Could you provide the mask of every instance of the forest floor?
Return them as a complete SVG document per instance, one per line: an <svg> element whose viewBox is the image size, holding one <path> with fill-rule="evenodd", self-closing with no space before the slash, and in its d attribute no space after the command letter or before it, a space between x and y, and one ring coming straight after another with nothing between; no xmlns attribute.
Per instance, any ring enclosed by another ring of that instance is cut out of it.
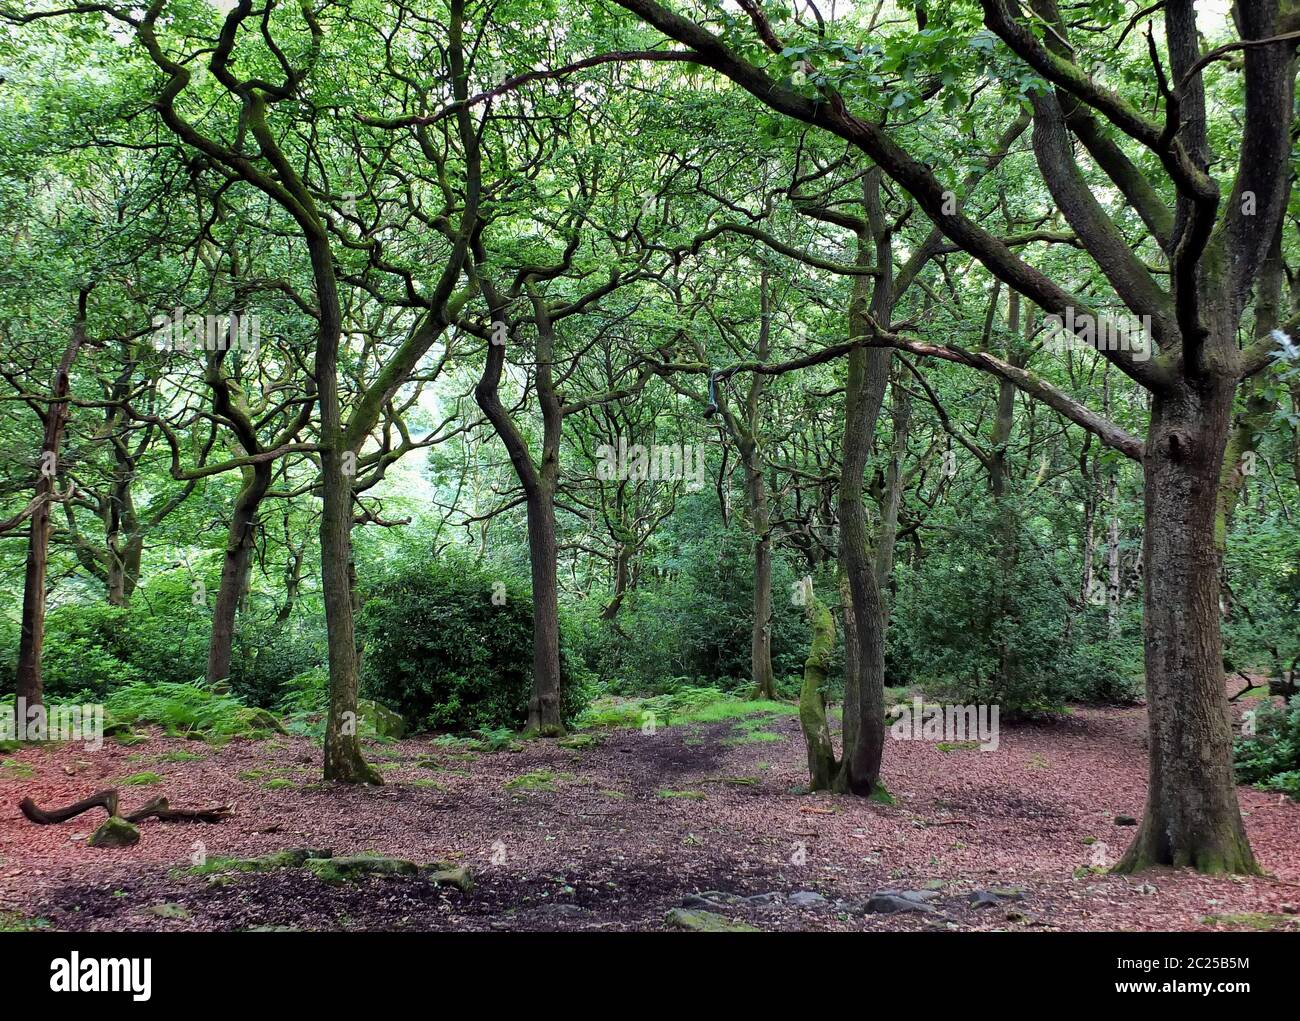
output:
<svg viewBox="0 0 1300 1021"><path fill-rule="evenodd" d="M287 737L213 747L152 732L145 743L90 752L78 744L21 747L0 768L0 928L34 926L63 930L238 930L271 926L305 930L664 929L673 908L697 908L762 930L1006 929L1137 930L1300 929L1300 804L1248 787L1238 792L1250 839L1266 878L1206 878L1184 870L1156 870L1134 878L1103 874L1136 832L1115 819L1141 816L1146 785L1145 710L1082 708L1051 722L1003 724L997 752L917 741L886 741L884 779L896 805L798 791L807 778L802 737L793 711L660 728L651 736L634 729L597 731L589 748L567 749L550 740L521 743L518 751L470 754L420 737L368 747L388 782L381 788L341 788L320 784L320 751L311 740ZM476 878L470 894L419 877L373 878L331 887L300 867L208 877L188 871L200 855L254 856L300 846L465 864ZM231 803L237 814L216 825L143 822L139 844L121 849L91 849L85 839L102 818L98 810L60 825L34 826L17 809L24 796L47 808L71 803L124 778L151 771L160 781L121 788L124 813L160 795L179 808ZM869 900L881 891L913 891L920 909L896 913L867 911Z"/></svg>

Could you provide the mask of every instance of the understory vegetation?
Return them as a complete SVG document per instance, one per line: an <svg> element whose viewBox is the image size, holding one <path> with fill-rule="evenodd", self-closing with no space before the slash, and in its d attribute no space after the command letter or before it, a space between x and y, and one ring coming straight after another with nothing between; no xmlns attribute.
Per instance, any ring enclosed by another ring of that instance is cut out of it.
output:
<svg viewBox="0 0 1300 1021"><path fill-rule="evenodd" d="M305 747L313 783L382 786L412 735L435 757L575 752L640 731L715 726L720 753L800 739L801 794L892 807L895 740L937 742L943 755L1000 754L997 727L1121 726L1143 713L1149 784L1110 867L1125 875L1161 865L1257 876L1238 785L1300 798L1300 195L1294 190L1298 6L1289 0L1231 4L950 0L841 4L692 0L160 0L123 4L0 0L0 712L20 749L28 709L102 706L108 740L127 747L159 733L227 750L240 739ZM509 781L511 792L562 791L573 776L549 760ZM306 779L248 769L264 792L290 798ZM119 783L166 787L170 777L147 763ZM329 855L307 858L334 880L352 866ZM659 800L703 800L664 777ZM151 819L192 821L163 796ZM114 795L86 791L127 827Z"/></svg>

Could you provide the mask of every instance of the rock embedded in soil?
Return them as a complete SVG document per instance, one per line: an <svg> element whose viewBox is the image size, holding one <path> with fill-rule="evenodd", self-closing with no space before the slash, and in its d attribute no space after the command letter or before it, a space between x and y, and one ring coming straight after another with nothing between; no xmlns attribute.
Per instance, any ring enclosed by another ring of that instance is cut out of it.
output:
<svg viewBox="0 0 1300 1021"><path fill-rule="evenodd" d="M467 893L473 889L473 878L469 869L445 862L437 862L421 865L405 859L363 854L325 858L309 858L302 865L322 881L330 885L340 885L374 876L408 878L420 876L438 885L453 886Z"/></svg>
<svg viewBox="0 0 1300 1021"><path fill-rule="evenodd" d="M865 906L866 913L876 913L889 914L913 912L930 913L936 910L921 897L912 897L892 891L879 891L868 900ZM928 893L928 891L909 891L906 893Z"/></svg>
<svg viewBox="0 0 1300 1021"><path fill-rule="evenodd" d="M303 864L304 868L329 885L340 885L370 876L401 876L412 877L418 874L420 867L413 862L401 859L355 855L330 858L309 858Z"/></svg>
<svg viewBox="0 0 1300 1021"><path fill-rule="evenodd" d="M148 914L165 919L189 920L191 915L188 909L182 904L167 902L163 902L149 906L146 910Z"/></svg>
<svg viewBox="0 0 1300 1021"><path fill-rule="evenodd" d="M711 911L676 908L669 911L665 917L665 923L670 927L688 931L705 932L760 932L761 930L745 922L729 918Z"/></svg>
<svg viewBox="0 0 1300 1021"><path fill-rule="evenodd" d="M822 895L813 891L798 891L789 896L789 902L793 907L806 908L819 907L827 904L827 899Z"/></svg>
<svg viewBox="0 0 1300 1021"><path fill-rule="evenodd" d="M426 879L439 885L448 885L456 887L464 893L470 893L473 888L473 876L471 871L463 866L454 866L443 863L434 863L423 868Z"/></svg>
<svg viewBox="0 0 1300 1021"><path fill-rule="evenodd" d="M681 906L686 909L691 910L699 909L708 910L721 907L743 905L750 899L733 893L721 891L705 891L701 893L688 895L683 901ZM772 895L760 895L766 897Z"/></svg>
<svg viewBox="0 0 1300 1021"><path fill-rule="evenodd" d="M117 816L110 816L92 833L87 842L90 847L124 847L136 844L140 839L139 829L133 824Z"/></svg>

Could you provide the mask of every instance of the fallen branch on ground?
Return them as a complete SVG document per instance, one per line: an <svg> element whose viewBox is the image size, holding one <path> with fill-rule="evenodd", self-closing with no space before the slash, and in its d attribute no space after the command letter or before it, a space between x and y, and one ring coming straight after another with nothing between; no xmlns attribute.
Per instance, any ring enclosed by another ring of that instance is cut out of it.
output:
<svg viewBox="0 0 1300 1021"><path fill-rule="evenodd" d="M23 799L19 805L21 812L33 823L45 825L62 823L94 808L103 808L109 817L119 816L117 789L106 789L66 807L43 810L30 798ZM206 809L172 809L166 798L158 797L123 817L127 822L136 823L152 817L164 822L192 822L219 823L233 814L233 808L227 804Z"/></svg>

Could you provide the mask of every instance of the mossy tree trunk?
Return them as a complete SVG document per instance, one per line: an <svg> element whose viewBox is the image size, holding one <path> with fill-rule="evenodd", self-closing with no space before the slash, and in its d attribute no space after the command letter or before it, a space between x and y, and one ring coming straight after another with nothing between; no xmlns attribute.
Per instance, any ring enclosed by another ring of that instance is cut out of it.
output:
<svg viewBox="0 0 1300 1021"><path fill-rule="evenodd" d="M823 688L829 669L834 646L835 634L833 615L821 600L810 597L806 611L812 634L809 654L805 662L804 675L799 704L799 716L807 748L809 772L809 790L831 790L839 764L835 760L826 714Z"/></svg>

